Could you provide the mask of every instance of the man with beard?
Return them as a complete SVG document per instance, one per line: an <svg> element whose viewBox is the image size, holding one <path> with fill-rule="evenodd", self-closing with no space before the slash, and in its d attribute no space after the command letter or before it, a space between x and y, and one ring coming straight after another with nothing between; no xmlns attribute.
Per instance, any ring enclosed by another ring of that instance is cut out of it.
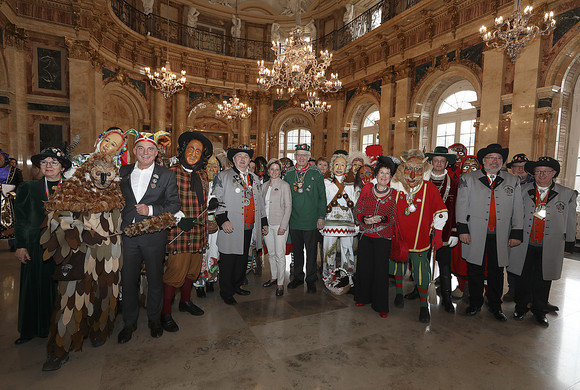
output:
<svg viewBox="0 0 580 390"><path fill-rule="evenodd" d="M469 297L470 303L465 315L474 316L479 312L484 301L483 294L485 274L486 269L488 285L487 296L490 310L498 321L508 321L501 308L504 276L502 269L508 265L508 247L515 247L521 243L523 236L523 205L519 177L500 170L510 151L498 144L491 144L477 152L477 158L484 167L480 170L461 175L456 206L456 215L457 229L462 246L462 255L467 261Z"/></svg>
<svg viewBox="0 0 580 390"><path fill-rule="evenodd" d="M452 178L447 171L447 167L455 164L457 157L456 153L450 153L446 147L441 146L437 146L432 153L425 153L431 162L432 168L429 180L436 186L448 210L448 218L443 231L443 246L436 253L436 260L439 264L440 276L439 275L442 301L446 311L453 314L455 311L451 298L451 248L455 247L459 241L457 235L455 223L455 205L457 194L458 181Z"/></svg>
<svg viewBox="0 0 580 390"><path fill-rule="evenodd" d="M181 288L179 307L179 312L187 312L195 316L200 316L204 314L203 310L191 302L191 292L193 284L198 278L201 270L203 254L206 248L208 240L208 223L206 206L209 190L209 184L207 174L205 169L209 158L213 153L212 143L201 133L188 131L180 135L178 155L179 163L169 168L176 176L181 208L176 217L180 218L178 225L169 230L167 250L168 252L167 267L163 276L164 288L161 322L164 330L170 332L174 332L180 329L171 315L171 306L177 288ZM212 206L216 207L217 199Z"/></svg>
<svg viewBox="0 0 580 390"><path fill-rule="evenodd" d="M431 280L430 249L439 250L443 244L442 233L449 214L436 186L429 181L429 164L423 153L419 150L409 150L406 157L402 157L402 163L399 167L392 181L392 187L398 190L397 201L397 216L401 229L401 237L408 245L413 277L418 289L420 300L420 310L419 321L425 323L431 322L427 298L429 284ZM390 260L389 265L396 282L396 291L395 306L400 308L404 306L402 280L407 268L407 262L397 262Z"/></svg>

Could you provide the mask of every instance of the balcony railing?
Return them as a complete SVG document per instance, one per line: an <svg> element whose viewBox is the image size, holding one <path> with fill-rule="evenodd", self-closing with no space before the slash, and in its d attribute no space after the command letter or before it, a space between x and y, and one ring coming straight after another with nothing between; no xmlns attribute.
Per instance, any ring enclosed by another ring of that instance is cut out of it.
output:
<svg viewBox="0 0 580 390"><path fill-rule="evenodd" d="M275 54L271 49L271 42L266 42L233 37L206 31L175 22L154 14L145 14L123 0L111 0L112 9L117 17L132 30L144 36L151 36L193 49L229 56L248 59L271 61L275 60ZM403 0L395 10L394 0L382 0L341 28L330 33L313 42L316 52L323 50L336 51L381 25L393 17L420 2L422 0Z"/></svg>

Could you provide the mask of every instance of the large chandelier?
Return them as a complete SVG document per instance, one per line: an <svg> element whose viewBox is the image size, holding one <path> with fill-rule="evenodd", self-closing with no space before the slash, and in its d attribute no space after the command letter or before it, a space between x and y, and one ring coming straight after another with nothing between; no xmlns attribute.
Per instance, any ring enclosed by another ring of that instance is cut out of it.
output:
<svg viewBox="0 0 580 390"><path fill-rule="evenodd" d="M236 95L235 88L233 92L233 97L229 98L229 100L225 100L220 104L218 104L218 108L215 113L216 117L220 117L225 118L228 120L237 119L244 119L249 118L252 112L252 108L246 104L241 102Z"/></svg>
<svg viewBox="0 0 580 390"><path fill-rule="evenodd" d="M524 47L535 38L538 34L547 35L555 28L556 23L553 12L546 13L541 26L533 25L528 25L529 20L533 14L533 10L532 6L527 6L522 13L519 0L515 0L514 9L512 15L505 20L500 16L495 19L493 30L488 31L484 25L480 29L480 34L486 45L504 50L514 63Z"/></svg>
<svg viewBox="0 0 580 390"><path fill-rule="evenodd" d="M262 60L258 61L258 73L257 84L262 90L267 90L273 87L279 87L277 92L280 96L285 89L291 96L300 91L319 90L326 93L334 93L341 89L342 85L336 73L331 74L330 79L326 79L325 73L331 62L333 56L327 51L320 51L320 56L317 60L310 43L306 41L303 28L297 24L289 34L283 45L278 41L272 42L272 49L276 54L276 59L273 64L272 68L268 68Z"/></svg>
<svg viewBox="0 0 580 390"><path fill-rule="evenodd" d="M186 70L181 70L181 76L179 79L177 74L171 71L169 60L167 59L164 67L161 68L160 72L153 72L152 74L150 67L145 67L145 72L150 81L151 85L156 89L158 89L166 100L175 93L182 89L186 81Z"/></svg>
<svg viewBox="0 0 580 390"><path fill-rule="evenodd" d="M331 109L331 105L326 103L325 101L321 101L316 92L310 91L307 94L307 100L301 104L302 109L315 117L324 112L327 112Z"/></svg>

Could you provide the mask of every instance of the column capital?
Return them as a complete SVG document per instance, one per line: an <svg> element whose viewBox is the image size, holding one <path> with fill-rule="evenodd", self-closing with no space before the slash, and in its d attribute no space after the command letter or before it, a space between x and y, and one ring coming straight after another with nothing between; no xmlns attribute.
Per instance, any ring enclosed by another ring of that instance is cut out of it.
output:
<svg viewBox="0 0 580 390"><path fill-rule="evenodd" d="M7 23L5 27L6 41L7 45L22 50L26 48L28 44L28 32L24 28L20 28L15 25L11 23Z"/></svg>
<svg viewBox="0 0 580 390"><path fill-rule="evenodd" d="M413 65L414 65L413 61L409 59L407 59L400 63L395 66L395 80L398 81L407 78L411 77L411 73L413 69Z"/></svg>

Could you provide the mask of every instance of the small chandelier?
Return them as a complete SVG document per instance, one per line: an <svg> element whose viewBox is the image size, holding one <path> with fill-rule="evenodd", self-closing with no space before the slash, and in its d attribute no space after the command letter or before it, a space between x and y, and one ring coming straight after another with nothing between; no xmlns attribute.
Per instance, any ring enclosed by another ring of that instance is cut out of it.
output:
<svg viewBox="0 0 580 390"><path fill-rule="evenodd" d="M331 105L326 103L325 101L321 101L316 92L314 91L308 91L307 94L307 100L301 104L301 108L315 117L324 112L328 112L331 108Z"/></svg>
<svg viewBox="0 0 580 390"><path fill-rule="evenodd" d="M145 73L149 79L152 87L159 90L166 100L174 94L183 88L186 81L186 70L181 70L181 77L171 71L169 59L169 20L167 20L167 43L166 52L167 54L165 66L161 68L161 71L152 73L149 67L144 68ZM167 5L169 10L169 0L168 0Z"/></svg>
<svg viewBox="0 0 580 390"><path fill-rule="evenodd" d="M156 89L158 89L166 100L175 93L182 89L186 81L186 70L181 70L181 77L178 79L178 75L171 71L169 60L167 59L164 67L162 67L160 72L153 72L153 74L148 66L144 68L146 74L149 79L152 86Z"/></svg>
<svg viewBox="0 0 580 390"><path fill-rule="evenodd" d="M556 23L553 12L546 13L541 26L534 25L528 26L528 23L533 14L533 7L527 6L522 13L520 5L520 0L515 0L513 14L505 20L500 16L495 19L493 30L488 31L484 25L480 29L480 34L486 45L504 50L514 63L524 47L535 38L538 34L547 35L555 28Z"/></svg>
<svg viewBox="0 0 580 390"><path fill-rule="evenodd" d="M246 104L241 102L236 95L235 88L233 92L233 97L229 98L229 100L225 100L220 104L218 104L218 108L215 113L216 117L224 118L228 120L237 119L244 119L249 118L252 112L252 108Z"/></svg>
<svg viewBox="0 0 580 390"><path fill-rule="evenodd" d="M342 85L337 74L331 74L330 79L326 80L325 73L331 62L333 56L327 51L321 51L318 60L313 52L312 45L306 41L303 28L299 24L299 15L296 25L289 34L283 45L278 41L272 41L272 49L276 54L276 58L271 69L266 67L263 60L258 61L258 72L257 85L263 90L267 90L273 87L280 87L277 91L278 95L282 95L284 88L292 97L297 91L319 90L326 93L334 93L341 89Z"/></svg>

